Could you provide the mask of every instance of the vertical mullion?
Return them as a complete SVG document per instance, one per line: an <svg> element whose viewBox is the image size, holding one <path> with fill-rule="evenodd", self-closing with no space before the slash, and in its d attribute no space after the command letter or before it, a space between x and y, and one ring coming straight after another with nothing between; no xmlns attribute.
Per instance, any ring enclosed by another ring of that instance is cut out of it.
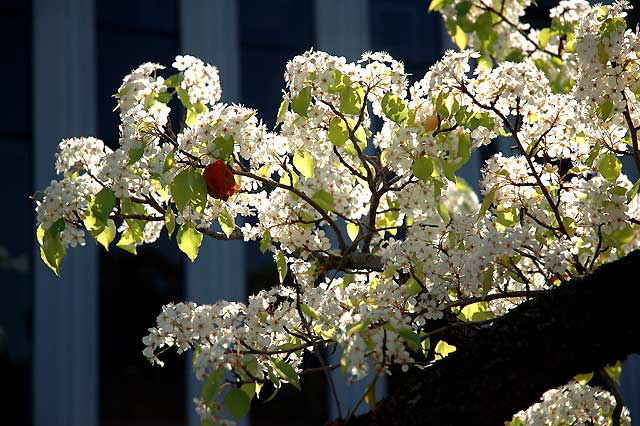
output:
<svg viewBox="0 0 640 426"><path fill-rule="evenodd" d="M97 331L97 253L94 242L87 237L87 247L70 249L62 264L61 277L57 280L40 259L39 247L34 242L34 331L33 395L34 425L39 426L97 425ZM54 155L59 140L66 137L92 135L96 131L95 39L94 0L33 0L34 149L33 153L34 190L44 189L54 177Z"/></svg>
<svg viewBox="0 0 640 426"><path fill-rule="evenodd" d="M220 75L222 91L222 100L229 103L240 101L240 60L237 10L238 4L233 0L180 0L180 23L181 53L193 55L217 67ZM205 236L196 262L188 264L186 268L186 299L199 303L213 303L219 300L240 301L246 299L247 294L245 276L244 241L217 241ZM194 411L193 398L199 396L200 385L194 377L189 359L187 363L187 411L188 425L198 425L199 421Z"/></svg>

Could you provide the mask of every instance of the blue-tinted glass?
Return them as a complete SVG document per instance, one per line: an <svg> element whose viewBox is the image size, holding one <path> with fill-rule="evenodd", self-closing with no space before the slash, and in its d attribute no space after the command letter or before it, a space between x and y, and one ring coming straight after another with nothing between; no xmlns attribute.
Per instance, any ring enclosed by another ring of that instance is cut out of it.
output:
<svg viewBox="0 0 640 426"><path fill-rule="evenodd" d="M3 40L12 42L3 43L3 56L0 74L3 83L3 96L5 101L0 118L0 133L4 135L10 135L22 138L30 138L31 126L32 90L31 55L31 20L29 2L25 2L25 8L10 8L7 12L4 8L0 17L0 34Z"/></svg>
<svg viewBox="0 0 640 426"><path fill-rule="evenodd" d="M429 67L441 56L442 48L442 25L440 15L427 12L427 3L423 0L372 0L370 4L371 24L371 35L372 51L387 51L396 59L404 62L406 71L411 74L410 80L415 81L423 77Z"/></svg>
<svg viewBox="0 0 640 426"><path fill-rule="evenodd" d="M101 252L100 269L100 422L103 426L152 425L182 425L186 422L184 359L169 353L165 368L152 367L143 356L141 339L153 325L162 305L183 300L183 261L173 242L163 236L159 242L139 249L137 257L114 247L109 253ZM177 1L147 0L143 1L99 0L96 5L97 16L98 122L98 135L114 149L118 146L119 112L112 112L116 102L111 96L118 90L124 76L144 62L155 62L170 67L179 48Z"/></svg>
<svg viewBox="0 0 640 426"><path fill-rule="evenodd" d="M239 24L241 44L242 101L248 106L257 108L262 119L271 126L275 123L276 112L281 99L281 91L284 87L284 69L288 60L312 47L314 43L314 34L313 1L307 0L292 0L260 1L252 0L239 3Z"/></svg>
<svg viewBox="0 0 640 426"><path fill-rule="evenodd" d="M33 192L32 171L32 59L32 37L31 2L8 1L4 3L0 19L0 38L8 42L3 43L3 65L0 69L0 80L4 82L4 106L0 115L0 158L5 160L0 172L0 178L2 182L2 199L6 201L0 220L6 226L0 227L0 363L0 376L6 384L2 405L7 408L2 415L0 423L11 425L30 425L32 421L31 411L32 325L32 256L34 240L33 231L34 203L28 196Z"/></svg>

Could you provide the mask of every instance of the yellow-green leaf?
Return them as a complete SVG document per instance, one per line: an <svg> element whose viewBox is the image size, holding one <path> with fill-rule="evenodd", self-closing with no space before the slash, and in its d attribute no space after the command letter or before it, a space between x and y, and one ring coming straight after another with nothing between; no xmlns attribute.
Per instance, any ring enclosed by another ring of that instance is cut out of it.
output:
<svg viewBox="0 0 640 426"><path fill-rule="evenodd" d="M291 106L293 111L300 115L305 117L307 116L307 112L311 102L311 87L304 87L292 100Z"/></svg>
<svg viewBox="0 0 640 426"><path fill-rule="evenodd" d="M622 165L615 154L609 153L603 156L598 165L598 170L604 179L615 182L619 176L622 169Z"/></svg>
<svg viewBox="0 0 640 426"><path fill-rule="evenodd" d="M273 359L272 362L275 371L281 379L285 380L294 386L296 389L301 390L299 378L298 374L292 366L284 361L279 359Z"/></svg>
<svg viewBox="0 0 640 426"><path fill-rule="evenodd" d="M435 351L436 354L443 358L454 352L456 349L456 347L445 342L445 341L441 340L436 346Z"/></svg>
<svg viewBox="0 0 640 426"><path fill-rule="evenodd" d="M100 232L95 232L89 231L96 241L104 247L108 252L109 246L114 239L116 234L117 229L115 223L112 219L108 219L107 223Z"/></svg>
<svg viewBox="0 0 640 426"><path fill-rule="evenodd" d="M433 172L433 161L426 156L421 156L415 160L413 164L411 169L414 175L419 179L425 182L430 178Z"/></svg>
<svg viewBox="0 0 640 426"><path fill-rule="evenodd" d="M177 239L178 247L186 254L192 262L197 258L198 252L203 239L202 233L196 230L192 224L188 223L184 223L179 229L177 235Z"/></svg>
<svg viewBox="0 0 640 426"><path fill-rule="evenodd" d="M283 283L288 271L287 264L283 251L279 251L276 256L276 264L280 283Z"/></svg>
<svg viewBox="0 0 640 426"><path fill-rule="evenodd" d="M168 236L171 237L175 229L176 219L175 220L175 215L171 207L166 208L164 224L167 230Z"/></svg>
<svg viewBox="0 0 640 426"><path fill-rule="evenodd" d="M311 197L317 204L321 208L326 211L331 211L333 208L333 204L334 200L332 194L324 190L319 190Z"/></svg>
<svg viewBox="0 0 640 426"><path fill-rule="evenodd" d="M349 237L352 241L355 241L359 233L359 227L357 224L349 222L346 227L347 229L347 233Z"/></svg>
<svg viewBox="0 0 640 426"><path fill-rule="evenodd" d="M293 164L297 169L304 177L308 179L313 177L314 173L315 161L313 156L309 153L303 150L296 152L293 158Z"/></svg>
<svg viewBox="0 0 640 426"><path fill-rule="evenodd" d="M242 419L245 416L249 409L251 400L245 392L238 388L235 387L230 389L228 393L225 395L223 404L228 413L234 418L238 421Z"/></svg>
<svg viewBox="0 0 640 426"><path fill-rule="evenodd" d="M284 98L280 105L277 113L276 122L276 126L283 122L284 118L289 107L289 101L285 99Z"/></svg>
<svg viewBox="0 0 640 426"><path fill-rule="evenodd" d="M222 209L218 217L218 222L220 225L222 230L227 237L230 237L231 233L235 230L235 223L234 218L230 215L226 209Z"/></svg>
<svg viewBox="0 0 640 426"><path fill-rule="evenodd" d="M408 109L406 105L402 99L395 95L390 92L386 93L381 102L382 109L385 115L391 120L398 124L402 124L407 120L408 116Z"/></svg>

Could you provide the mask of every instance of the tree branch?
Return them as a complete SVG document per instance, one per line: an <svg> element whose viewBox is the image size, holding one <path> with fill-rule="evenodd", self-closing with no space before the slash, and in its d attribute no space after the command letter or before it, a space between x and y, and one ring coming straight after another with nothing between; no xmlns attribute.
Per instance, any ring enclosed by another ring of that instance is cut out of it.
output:
<svg viewBox="0 0 640 426"><path fill-rule="evenodd" d="M416 372L402 390L379 403L376 411L351 419L349 425L459 425L496 426L508 421L517 412L534 404L545 391L566 384L576 374L591 372L634 353L640 353L640 324L637 320L637 302L640 296L640 288L631 280L640 265L640 251L636 250L624 257L597 269L591 274L578 278L522 304L493 322L491 326L479 329L465 346L429 368ZM602 299L608 294L623 294L626 296L610 301Z"/></svg>

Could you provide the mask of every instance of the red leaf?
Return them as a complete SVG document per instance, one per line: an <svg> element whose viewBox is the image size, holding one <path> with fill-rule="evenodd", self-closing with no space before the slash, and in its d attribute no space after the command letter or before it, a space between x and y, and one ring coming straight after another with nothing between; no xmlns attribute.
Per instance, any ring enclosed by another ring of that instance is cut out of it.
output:
<svg viewBox="0 0 640 426"><path fill-rule="evenodd" d="M208 193L211 197L225 201L232 195L240 189L238 184L236 182L232 170L221 160L217 160L217 161L206 166L203 175L207 188Z"/></svg>

